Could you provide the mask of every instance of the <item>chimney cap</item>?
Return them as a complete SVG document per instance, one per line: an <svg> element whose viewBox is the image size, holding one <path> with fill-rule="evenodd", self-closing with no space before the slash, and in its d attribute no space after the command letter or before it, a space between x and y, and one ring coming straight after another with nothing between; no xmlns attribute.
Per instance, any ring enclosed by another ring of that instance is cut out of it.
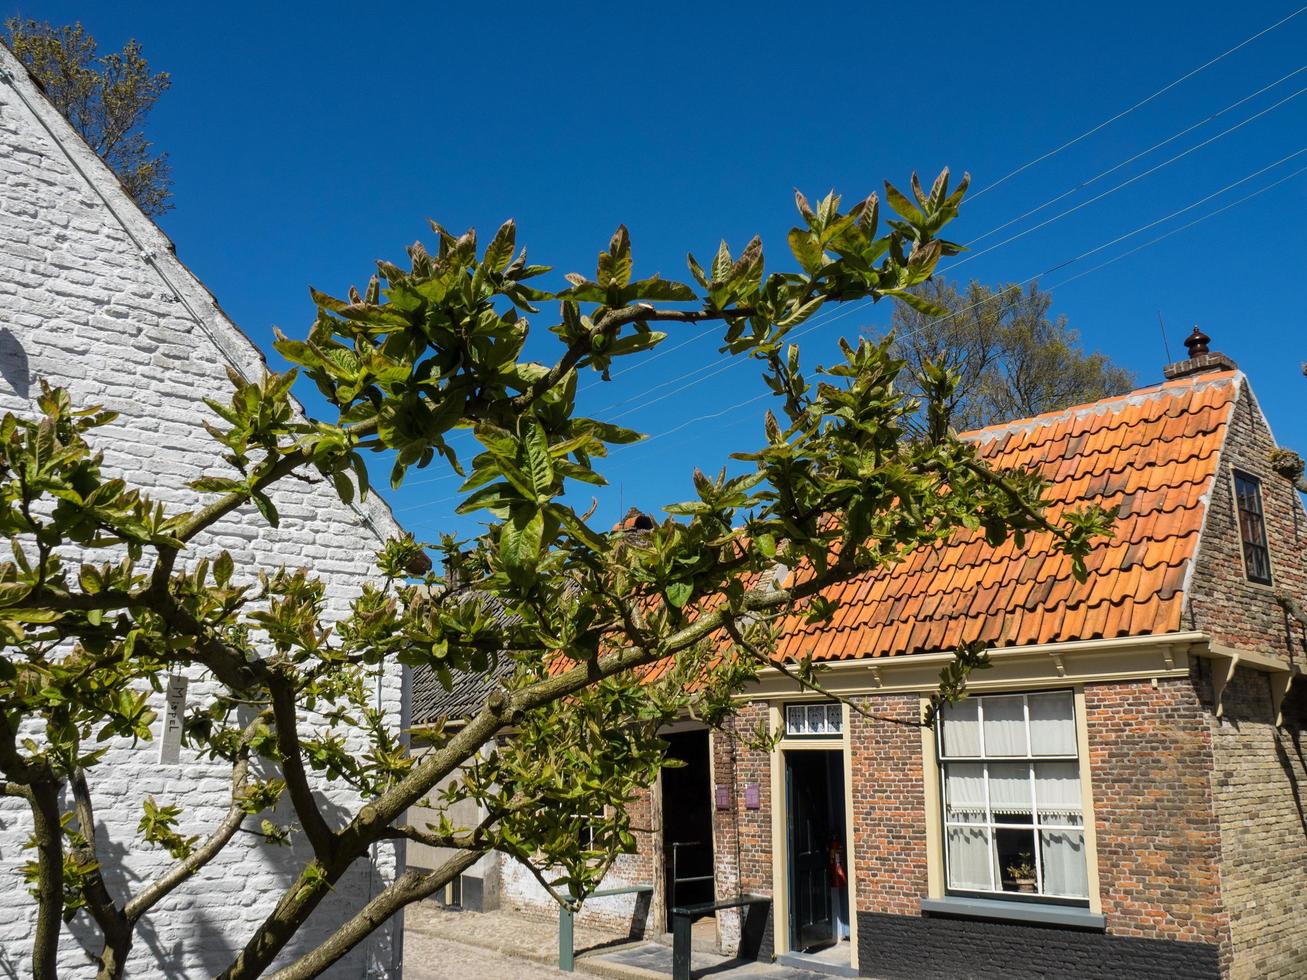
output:
<svg viewBox="0 0 1307 980"><path fill-rule="evenodd" d="M1235 370L1237 366L1228 356L1218 351L1211 351L1209 347L1211 338L1195 325L1193 332L1183 341L1188 353L1186 359L1164 366L1163 375L1168 380L1211 372Z"/></svg>
<svg viewBox="0 0 1307 980"><path fill-rule="evenodd" d="M1195 325L1193 331L1183 342L1190 358L1209 353L1210 337L1204 333Z"/></svg>

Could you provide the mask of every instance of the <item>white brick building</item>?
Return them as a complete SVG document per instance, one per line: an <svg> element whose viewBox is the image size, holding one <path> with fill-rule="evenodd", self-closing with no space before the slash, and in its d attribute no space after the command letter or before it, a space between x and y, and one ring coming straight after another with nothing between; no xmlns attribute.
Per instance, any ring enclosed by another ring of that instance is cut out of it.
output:
<svg viewBox="0 0 1307 980"><path fill-rule="evenodd" d="M168 238L137 209L110 172L50 105L9 51L0 44L0 411L32 412L38 377L68 388L77 404L101 404L122 414L110 428L98 430L107 468L177 510L197 506L187 481L214 469L217 444L202 429L202 397L229 398L228 365L253 378L265 368L258 350L225 316L201 283L175 258ZM302 841L292 850L265 846L256 835L237 834L223 854L154 909L140 924L127 970L130 976L201 977L223 968L273 906L307 853ZM251 509L238 511L215 528L205 545L229 549L247 576L256 565L306 567L327 581L334 610L343 611L371 569L372 554L399 529L385 506L373 496L360 507L345 507L327 484L283 481L272 492L282 523L274 532ZM229 770L200 761L185 748L179 765L159 765L156 745L119 749L91 774L100 832L98 843L109 886L120 901L171 863L163 850L145 847L135 834L144 795L185 807L184 834L207 834L230 804ZM30 853L20 850L31 829L24 801L0 797L0 976L30 976L30 939L35 909L17 872ZM387 844L371 863L361 862L311 919L295 949L310 946L393 878L404 856ZM398 917L330 971L334 977L399 976L402 926ZM95 934L83 912L64 930L60 974L74 978L92 973L80 944ZM400 725L407 701L406 678L397 666L376 693ZM330 817L352 803L345 797L323 794L324 810ZM205 697L205 685L192 679L191 700Z"/></svg>

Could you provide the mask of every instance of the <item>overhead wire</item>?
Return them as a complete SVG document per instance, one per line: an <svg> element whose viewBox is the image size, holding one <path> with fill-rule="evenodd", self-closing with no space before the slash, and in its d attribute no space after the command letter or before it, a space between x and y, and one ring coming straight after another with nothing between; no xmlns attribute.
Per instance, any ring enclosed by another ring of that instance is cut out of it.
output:
<svg viewBox="0 0 1307 980"><path fill-rule="evenodd" d="M1215 120L1307 70L1306 63L1236 101L1143 150L1138 152L1042 203L1007 221L973 237L965 244L969 247L1008 227L1034 215L1136 161Z"/></svg>
<svg viewBox="0 0 1307 980"><path fill-rule="evenodd" d="M1150 102L1256 40L1277 29L1307 11L1306 4L1262 30L1252 35L1213 58L1121 111L1059 146L1024 163L971 195L972 201L1028 169L1098 132ZM1033 215L1139 159L1214 120L1306 70L1307 65L1303 65L1203 119L1137 153L1034 208L974 238L972 242L979 241ZM1160 170L1278 108L1307 91L1304 87L1254 115L1140 174L1136 175L1098 195L1035 226L981 251L968 256L946 268L952 269L1044 227ZM731 360L724 365L706 364L687 374L656 384L637 395L624 398L602 410L621 407L641 395L647 395L671 385L677 385L671 391L652 399L647 400L617 415L615 419L623 418L663 401L701 382L718 375L743 361ZM1089 252L1075 257L1023 282L1025 285L1096 252L1108 247L1149 227L1153 227L1193 207L1200 206L1200 201L1145 226ZM814 330L850 315L858 309L866 306L868 301L862 301L837 312L819 313L812 323L793 334L794 339L809 334ZM695 335L659 351L640 362L613 372L612 377L619 376L699 341L714 334L703 333ZM642 441L642 445L685 428L697 421L703 421L718 417L728 411L751 404L762 399L764 394L723 411L688 420L667 431L653 435ZM409 486L438 483L455 479L457 474L450 473L413 481ZM1284 161L1282 160L1229 186L1235 186ZM1155 239L1158 241L1199 222L1195 221ZM968 311L971 307L965 307L946 315L952 317ZM1151 242L1131 250L1118 258L1124 257L1148 246ZM1213 213L1219 213L1241 203L1242 199ZM934 321L930 321L917 329L922 329ZM1066 282L1080 277L1076 275ZM1093 268L1100 268L1109 262ZM994 299L1000 293L988 298Z"/></svg>
<svg viewBox="0 0 1307 980"><path fill-rule="evenodd" d="M1190 203L1058 263L1028 278L966 306L927 321L900 336L905 339L928 327L963 314L995 300L1017 288L1023 288L1051 274L1195 209L1217 197L1307 152L1304 146ZM1254 192L1140 245L1112 259L1055 284L1061 286L1098 270L1256 197L1307 171L1307 167L1303 167ZM764 392L721 409L684 420L668 430L648 435L642 442L616 447L613 452L644 445L666 437L698 423L720 417L770 397L772 392ZM395 512L405 512L462 499L460 493L436 500L398 508ZM715 374L749 362L745 359L733 359L718 368ZM837 314L832 320L851 314L859 307L855 304ZM813 325L793 334L796 338L831 321ZM653 401L660 401L677 392L672 392Z"/></svg>
<svg viewBox="0 0 1307 980"><path fill-rule="evenodd" d="M930 320L902 335L904 339L934 324L963 314L995 300L1016 288L1023 288L1040 279L1201 206L1216 197L1300 156L1307 153L1306 145L1190 203L1058 263L1020 282L969 305ZM1108 260L1056 283L1055 288L1086 276L1270 191L1297 176L1307 173L1306 165L1259 189ZM615 448L613 452L645 445L684 430L693 425L729 414L770 397L772 392L765 392L717 410L684 420L671 428L648 436L641 442ZM437 500L396 508L396 512L407 512L461 499L462 494L455 494ZM731 360L727 367L749 362L744 360ZM840 315L853 312L852 307Z"/></svg>
<svg viewBox="0 0 1307 980"><path fill-rule="evenodd" d="M1073 138L1023 164L971 195L973 201L1005 183L1012 178L1075 145L1148 104L1167 92L1269 33L1277 29L1307 11L1306 4L1266 28L1247 38L1196 68L1188 72L1125 109L1108 118Z"/></svg>
<svg viewBox="0 0 1307 980"><path fill-rule="evenodd" d="M1060 270L1201 206L1214 198L1306 153L1307 145L1297 150L1157 219L1138 226L1125 233L1058 263L1014 285L990 295L974 303L930 320L901 335L902 340L928 327L960 315L995 300L1016 288L1022 288ZM1258 190L1116 257L1057 284L1062 285L1102 268L1188 228L1252 199L1307 171L1307 167L1303 167ZM683 421L672 430L652 435L647 439L631 446L640 445L682 429L706 418L698 417ZM756 402L760 398L752 398L710 414L714 418Z"/></svg>
<svg viewBox="0 0 1307 980"><path fill-rule="evenodd" d="M1136 153L1033 208L976 236L965 244L970 246L1019 222L1088 187L1107 176L1215 120L1307 70L1307 65L1302 65L1199 121ZM953 269L1050 225L1149 176L1257 120L1307 92L1307 87L1303 87L1281 100L1202 142L1195 145L1143 172L1126 179L1098 195L1002 241L965 257L940 271ZM612 373L613 378L648 365L663 357L715 335L705 331L665 347L638 362ZM713 377L712 364L707 364L687 374L661 382L634 394L623 397L598 411L610 411L667 386L707 373ZM1246 44L1292 19L1307 8L1304 7L1171 84L1169 88L1190 77ZM1159 95L1161 91L1135 105L1141 105ZM973 203L983 190L970 195ZM1103 129L1104 123L1083 135ZM1008 176L1013 176L1025 167L1012 171ZM1128 110L1108 121L1115 121Z"/></svg>
<svg viewBox="0 0 1307 980"><path fill-rule="evenodd" d="M951 271L1052 224L1097 202L1145 178L1240 129L1252 122L1283 106L1307 92L1306 85L1282 99L1217 134L1180 152L1148 169L1126 179L1098 194L984 249L972 252L939 272Z"/></svg>

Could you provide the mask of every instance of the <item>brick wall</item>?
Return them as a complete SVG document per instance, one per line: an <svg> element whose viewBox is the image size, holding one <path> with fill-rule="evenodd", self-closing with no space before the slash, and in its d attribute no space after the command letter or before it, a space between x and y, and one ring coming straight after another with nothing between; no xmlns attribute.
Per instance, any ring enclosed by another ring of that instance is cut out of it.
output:
<svg viewBox="0 0 1307 980"><path fill-rule="evenodd" d="M1267 458L1276 445L1246 380L1237 399L1208 508L1198 556L1189 583L1186 617L1187 626L1210 633L1219 644L1274 654L1305 667L1303 627L1291 627L1273 594L1280 589L1302 601L1307 600L1307 533L1301 499L1290 484L1271 470ZM1273 588L1248 582L1244 576L1236 509L1233 498L1232 466L1260 478L1274 582Z"/></svg>
<svg viewBox="0 0 1307 980"><path fill-rule="evenodd" d="M927 893L926 803L923 783L920 729L915 727L868 719L850 711L850 736L852 752L853 835L854 839L857 909L865 912L919 915L919 899ZM917 695L893 695L858 699L858 703L882 717L916 720L920 714Z"/></svg>
<svg viewBox="0 0 1307 980"><path fill-rule="evenodd" d="M1303 923L1307 920L1307 776L1307 685L1291 692L1284 704L1284 727L1274 728L1274 709L1267 674L1240 668L1222 692L1223 718L1208 715L1214 754L1212 789L1215 811L1221 834L1221 888L1230 924L1232 947L1231 977L1239 978L1286 978L1307 976L1307 945L1302 938Z"/></svg>
<svg viewBox="0 0 1307 980"><path fill-rule="evenodd" d="M1108 931L1114 935L1166 939L1226 945L1228 924L1221 905L1219 873L1219 834L1213 817L1211 787L1211 746L1203 707L1189 678L1160 681L1156 687L1147 683L1090 684L1084 688L1096 824L1100 890Z"/></svg>
<svg viewBox="0 0 1307 980"><path fill-rule="evenodd" d="M769 713L766 703L754 702L743 706L735 718L727 721L724 731L712 733L713 786L726 786L731 794L731 807L725 810L713 809L716 892L719 901L744 893L772 895L771 800L771 767L769 754L742 744L740 736L768 723ZM731 909L717 913L720 946L724 951L734 953L739 947L742 916L739 910ZM759 809L751 810L746 807L746 784L757 783L759 791ZM769 926L764 939L770 954L771 935Z"/></svg>
<svg viewBox="0 0 1307 980"><path fill-rule="evenodd" d="M661 846L661 836L657 829L656 789L640 791L628 809L636 845L635 853L619 855L599 887L605 889L653 883ZM500 901L502 905L534 917L557 918L559 906L527 869L514 859L499 855ZM608 926L640 932L652 929L660 896L648 897L621 895L588 899L583 907L577 923L598 922Z"/></svg>
<svg viewBox="0 0 1307 980"><path fill-rule="evenodd" d="M168 240L130 204L112 176L41 99L11 55L0 45L0 65L15 75L17 87L38 106L36 116L20 103L15 87L0 82L0 411L31 412L37 376L70 388L77 403L100 403L123 414L97 437L108 467L174 510L193 507L198 499L184 484L215 467L216 445L204 431L202 397L225 398L230 389L224 368L233 362L255 377L263 365L256 348L223 315L207 292L170 253ZM261 846L255 835L239 833L221 856L143 919L127 970L133 977L210 975L222 968L271 908L308 852ZM365 514L348 508L321 482L280 484L272 494L283 520L273 532L251 511L242 510L217 525L199 549L230 549L241 578L270 563L309 567L326 581L332 610L339 615L360 587L382 537L397 530L384 506L373 500ZM180 765L159 766L156 747L118 744L92 776L106 878L119 899L172 864L161 850L143 847L135 834L145 794L185 808L181 832L206 835L229 806L229 774L184 749ZM20 800L0 799L0 960L0 975L30 974L30 936L35 911L17 876L31 822ZM398 854L390 844L380 847L373 867L362 861L315 914L292 951L315 943L394 876ZM336 976L399 975L400 923L396 919L334 969ZM80 915L65 929L60 968L66 976L83 976L87 965L80 944L90 930ZM198 326L129 237L127 226L146 244L205 321ZM116 218L42 127L44 118L124 218ZM387 676L379 695L399 725L404 693L398 667ZM352 796L324 787L322 800L333 820L354 806ZM213 692L198 674L191 680L190 703L201 704Z"/></svg>

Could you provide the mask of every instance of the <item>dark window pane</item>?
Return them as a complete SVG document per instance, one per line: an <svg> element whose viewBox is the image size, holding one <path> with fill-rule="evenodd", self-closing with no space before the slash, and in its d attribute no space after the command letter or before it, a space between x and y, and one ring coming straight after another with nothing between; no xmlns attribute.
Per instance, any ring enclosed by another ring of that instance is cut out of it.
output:
<svg viewBox="0 0 1307 980"><path fill-rule="evenodd" d="M1263 511L1260 481L1255 477L1236 471L1234 477L1236 502L1246 575L1251 581L1269 585L1272 580L1268 545Z"/></svg>

